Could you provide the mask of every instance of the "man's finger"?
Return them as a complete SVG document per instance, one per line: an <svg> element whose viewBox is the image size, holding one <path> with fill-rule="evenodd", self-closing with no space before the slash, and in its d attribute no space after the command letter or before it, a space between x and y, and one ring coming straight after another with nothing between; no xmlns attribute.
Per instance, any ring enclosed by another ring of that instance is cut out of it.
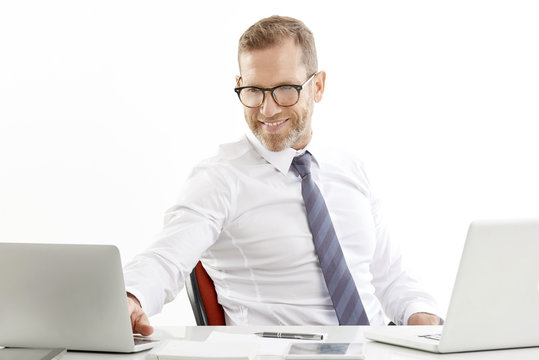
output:
<svg viewBox="0 0 539 360"><path fill-rule="evenodd" d="M141 312L134 322L132 322L133 327L133 331L134 333L138 333L144 336L147 336L152 334L154 330L149 321L146 315L142 312Z"/></svg>
<svg viewBox="0 0 539 360"><path fill-rule="evenodd" d="M142 309L138 300L135 301L134 295L128 294L128 306L132 328L133 333L137 333L142 335L147 336L152 334L154 330L149 321L146 315Z"/></svg>

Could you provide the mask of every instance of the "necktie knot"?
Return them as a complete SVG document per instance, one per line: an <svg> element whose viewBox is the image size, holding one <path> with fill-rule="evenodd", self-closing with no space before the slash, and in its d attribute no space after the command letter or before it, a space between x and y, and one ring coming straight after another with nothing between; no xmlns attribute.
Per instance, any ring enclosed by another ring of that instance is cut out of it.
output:
<svg viewBox="0 0 539 360"><path fill-rule="evenodd" d="M311 167L312 156L307 150L305 153L299 156L294 157L293 162L292 160L292 165L296 170L301 177L303 178L311 173L310 169Z"/></svg>

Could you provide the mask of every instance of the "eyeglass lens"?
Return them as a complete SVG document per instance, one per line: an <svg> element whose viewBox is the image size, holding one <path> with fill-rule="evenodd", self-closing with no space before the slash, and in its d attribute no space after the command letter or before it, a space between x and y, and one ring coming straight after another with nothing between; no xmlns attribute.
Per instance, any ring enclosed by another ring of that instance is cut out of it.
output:
<svg viewBox="0 0 539 360"><path fill-rule="evenodd" d="M299 95L297 89L293 87L289 86L281 86L274 89L272 94L275 101L278 105L285 106L290 106L295 104L299 99ZM240 94L240 98L243 104L247 106L254 107L260 106L262 104L264 97L264 91L259 89L253 88L244 88Z"/></svg>

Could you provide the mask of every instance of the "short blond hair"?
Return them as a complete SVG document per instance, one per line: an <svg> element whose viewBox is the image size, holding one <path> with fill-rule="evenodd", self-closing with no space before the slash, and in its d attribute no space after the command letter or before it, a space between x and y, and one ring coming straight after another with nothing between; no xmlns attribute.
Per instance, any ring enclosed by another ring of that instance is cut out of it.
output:
<svg viewBox="0 0 539 360"><path fill-rule="evenodd" d="M294 18L275 15L260 20L248 28L239 39L238 54L238 60L242 53L257 50L265 49L277 45L290 38L294 39L297 45L302 49L303 55L303 62L308 74L315 74L318 70L318 63L314 37L310 29L302 22Z"/></svg>

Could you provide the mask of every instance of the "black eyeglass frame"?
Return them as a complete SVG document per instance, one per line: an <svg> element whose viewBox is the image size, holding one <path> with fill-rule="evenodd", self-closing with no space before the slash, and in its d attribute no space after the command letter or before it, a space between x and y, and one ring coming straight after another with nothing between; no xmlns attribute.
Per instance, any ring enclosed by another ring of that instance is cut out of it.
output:
<svg viewBox="0 0 539 360"><path fill-rule="evenodd" d="M255 108L259 107L264 103L265 99L266 92L270 91L272 97L276 104L283 107L290 107L295 105L299 102L300 96L301 91L305 85L315 77L319 73L316 72L310 76L303 84L299 85L293 85L285 84L281 85L271 88L263 88L252 86L236 87L234 90L237 94L240 101L243 105L249 108ZM298 96L296 102L290 105L281 105L277 100L274 95L275 90L282 87L291 87L297 90ZM240 94L243 89L256 89L261 91L263 95L260 104L253 106L248 106L242 102Z"/></svg>

